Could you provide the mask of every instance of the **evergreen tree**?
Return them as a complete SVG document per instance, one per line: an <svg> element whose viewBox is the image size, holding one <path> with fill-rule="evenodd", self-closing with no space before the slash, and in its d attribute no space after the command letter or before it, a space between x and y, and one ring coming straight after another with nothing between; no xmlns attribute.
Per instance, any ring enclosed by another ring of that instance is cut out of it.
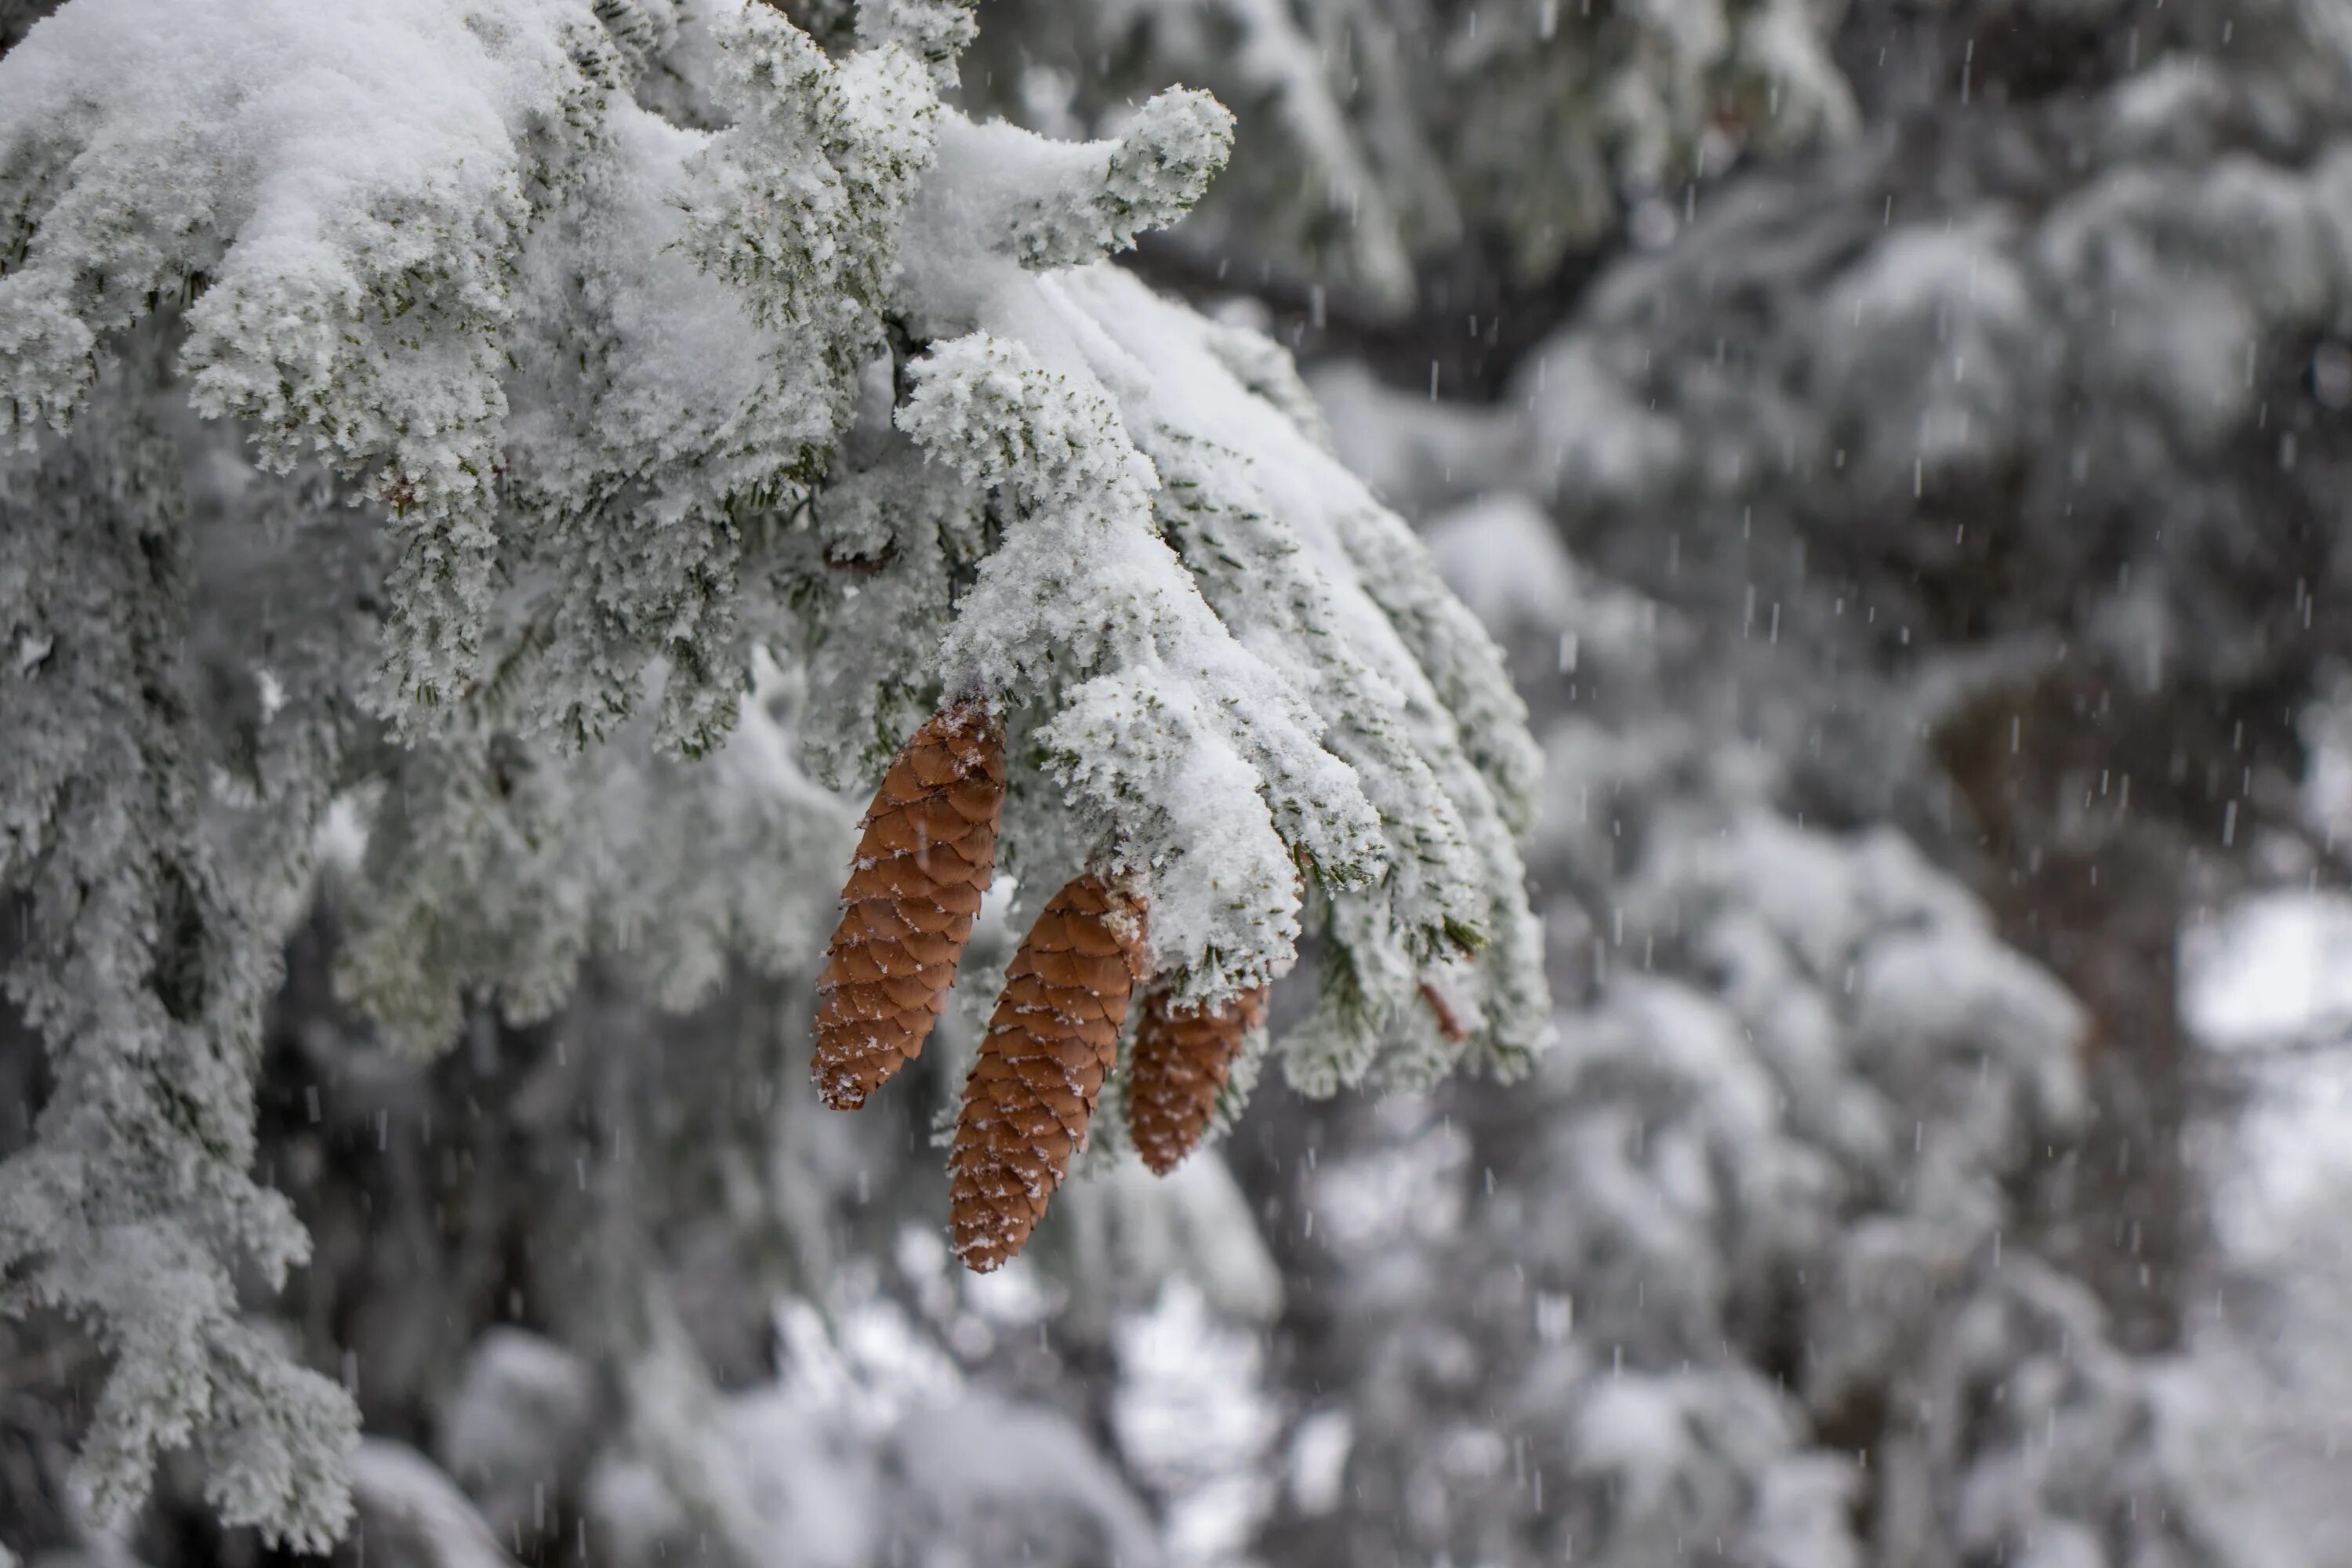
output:
<svg viewBox="0 0 2352 1568"><path fill-rule="evenodd" d="M105 1366L72 1475L73 1507L99 1524L137 1507L159 1455L190 1447L221 1520L314 1551L343 1531L351 1481L404 1499L413 1531L455 1507L407 1458L361 1444L350 1384L306 1369L243 1307L306 1260L307 1231L256 1153L264 1013L327 844L364 840L338 874L339 991L384 1048L425 1058L456 1045L487 1000L516 1028L557 1020L541 1156L573 1106L613 1184L652 1135L730 1123L726 1104L667 1115L626 1098L654 1072L643 1042L594 1045L635 999L691 1008L739 962L782 983L806 972L850 847L843 789L872 778L931 711L976 701L1002 731L1006 797L999 869L1024 915L1082 873L1124 900L1135 956L1181 1004L1214 1008L1280 977L1311 935L1326 951L1319 1008L1282 1053L1297 1082L1420 1081L1461 1063L1520 1073L1552 1027L1514 835L1531 812L1536 759L1498 657L1406 529L1328 454L1286 357L1263 339L1160 300L1098 260L1186 210L1225 159L1231 120L1203 93L1163 93L1108 141L1054 142L946 103L974 19L951 0L871 0L823 46L771 6L724 0L228 5L75 0L23 33L0 71L0 639L11 660L0 705L0 882L16 910L6 993L46 1049L47 1084L27 1142L0 1165L0 1307L75 1322ZM750 1562L784 1515L715 1454L732 1429L646 1249L652 1217L615 1195L557 1322L628 1412L636 1452L699 1527ZM667 1089L727 1100L726 1073ZM429 1145L433 1095L409 1089ZM615 999L565 1012L583 984ZM542 1188L530 1226L565 1212Z"/></svg>
<svg viewBox="0 0 2352 1568"><path fill-rule="evenodd" d="M2174 947L2192 910L2237 886L2344 874L2308 788L2341 661L2340 415L2352 397L2351 58L2340 5L2306 0L1562 5L1549 0L1003 0L985 19L950 0L406 0L375 6L0 1L0 1546L174 1565L234 1554L218 1521L408 1562L1072 1563L1263 1561L2170 1568L2301 1560L2230 1450L2234 1362L2190 1338L2207 1264ZM1194 1366L1153 1384L1153 1339L1184 1324L1226 1347L1223 1413ZM2314 1247L2270 1305L2311 1337Z"/></svg>

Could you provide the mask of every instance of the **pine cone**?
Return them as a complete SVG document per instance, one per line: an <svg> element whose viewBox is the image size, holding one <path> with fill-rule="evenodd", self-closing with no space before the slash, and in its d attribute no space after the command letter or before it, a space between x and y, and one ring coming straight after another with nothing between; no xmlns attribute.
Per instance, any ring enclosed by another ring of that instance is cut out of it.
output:
<svg viewBox="0 0 2352 1568"><path fill-rule="evenodd" d="M1219 1092L1247 1035L1263 1023L1268 990L1262 985L1213 1008L1178 1008L1168 988L1156 988L1147 998L1131 1063L1128 1087L1129 1122L1135 1146L1146 1164L1156 1173L1165 1176L1202 1143Z"/></svg>
<svg viewBox="0 0 2352 1568"><path fill-rule="evenodd" d="M989 1272L1020 1252L1079 1147L1106 1076L1114 1063L1129 997L1144 964L1142 909L1138 901L1089 873L1066 884L1040 915L1007 971L1007 981L967 1082L950 1161L954 1250L974 1272Z"/></svg>
<svg viewBox="0 0 2352 1568"><path fill-rule="evenodd" d="M824 1104L854 1110L920 1050L940 1012L992 875L1005 781L1001 730L976 700L943 709L916 732L888 770L866 816L856 861L842 895L845 910L828 947L828 963L820 979L813 1076Z"/></svg>

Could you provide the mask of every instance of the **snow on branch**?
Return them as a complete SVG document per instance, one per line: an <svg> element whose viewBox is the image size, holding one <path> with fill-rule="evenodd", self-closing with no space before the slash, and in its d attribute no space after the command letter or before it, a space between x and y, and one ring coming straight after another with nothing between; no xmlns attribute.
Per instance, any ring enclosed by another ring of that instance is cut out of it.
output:
<svg viewBox="0 0 2352 1568"><path fill-rule="evenodd" d="M193 1445L224 1517L315 1550L343 1527L352 1403L243 1321L238 1279L276 1286L307 1245L285 1202L251 1179L260 1016L331 804L340 801L345 995L396 1043L445 1049L474 1005L548 1017L591 963L674 1007L703 999L736 960L776 974L811 966L846 855L850 812L825 784L863 779L943 702L976 699L1007 724L1004 864L1122 879L1147 899L1156 993L1200 1005L1255 992L1323 937L1326 1007L1282 1049L1297 1082L1419 1081L1462 1064L1517 1071L1549 1024L1517 848L1535 756L1500 664L1402 523L1343 470L1281 351L1155 297L1097 259L1188 210L1227 155L1231 117L1197 91L1153 98L1114 140L1073 145L971 120L944 101L974 18L955 0L871 0L856 10L855 47L829 51L773 6L734 0L403 0L323 8L299 0L70 0L0 63L0 711L16 765L0 777L0 894L28 912L7 992L45 1039L57 1080L32 1147L0 1170L0 1310L58 1308L81 1319L115 1363L83 1443L82 1486L103 1514L134 1507L159 1453Z"/></svg>

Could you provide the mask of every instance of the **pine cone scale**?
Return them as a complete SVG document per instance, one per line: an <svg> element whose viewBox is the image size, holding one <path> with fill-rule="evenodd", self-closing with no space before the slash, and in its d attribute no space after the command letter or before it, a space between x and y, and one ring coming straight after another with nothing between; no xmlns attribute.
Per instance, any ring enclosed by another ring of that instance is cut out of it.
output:
<svg viewBox="0 0 2352 1568"><path fill-rule="evenodd" d="M934 904L906 903L896 906L892 912L915 932L927 937L945 940L952 943L959 952L969 938L974 917L971 913L958 913Z"/></svg>
<svg viewBox="0 0 2352 1568"><path fill-rule="evenodd" d="M992 837L997 825L999 805L1003 784L1000 768L997 776L965 780L949 787L941 796L963 820L977 825L984 825Z"/></svg>

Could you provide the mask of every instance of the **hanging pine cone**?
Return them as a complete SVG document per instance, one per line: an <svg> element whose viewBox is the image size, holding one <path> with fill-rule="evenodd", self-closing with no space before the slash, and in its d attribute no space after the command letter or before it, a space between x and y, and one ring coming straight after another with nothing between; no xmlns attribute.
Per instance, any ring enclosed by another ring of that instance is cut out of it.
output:
<svg viewBox="0 0 2352 1568"><path fill-rule="evenodd" d="M943 709L916 732L888 770L865 818L856 861L842 895L845 910L828 947L828 963L819 981L814 1077L823 1101L836 1110L855 1110L920 1050L946 1001L955 971L992 876L1005 779L1001 729L976 700Z"/></svg>
<svg viewBox="0 0 2352 1568"><path fill-rule="evenodd" d="M1106 1075L1113 1065L1129 997L1143 966L1144 920L1140 903L1089 873L1066 884L1042 912L1007 970L1007 981L967 1082L950 1160L953 1249L974 1272L992 1271L1021 1250L1081 1142Z"/></svg>
<svg viewBox="0 0 2352 1568"><path fill-rule="evenodd" d="M1129 1124L1137 1151L1153 1173L1165 1176L1201 1144L1219 1094L1247 1035L1263 1023L1268 993L1263 985L1212 1008L1179 1008L1164 985L1148 994L1138 1032L1128 1085Z"/></svg>

